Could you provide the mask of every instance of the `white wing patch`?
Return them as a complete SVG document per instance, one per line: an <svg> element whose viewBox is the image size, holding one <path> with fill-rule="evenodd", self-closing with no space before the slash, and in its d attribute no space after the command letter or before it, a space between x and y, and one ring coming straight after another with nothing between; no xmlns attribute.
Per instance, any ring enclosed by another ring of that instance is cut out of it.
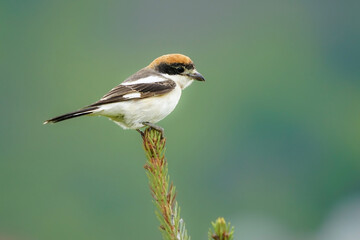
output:
<svg viewBox="0 0 360 240"><path fill-rule="evenodd" d="M124 82L120 85L131 85L145 83L151 83L164 81L168 80L168 79L158 76L148 76L150 77L142 78L138 79L134 81Z"/></svg>
<svg viewBox="0 0 360 240"><path fill-rule="evenodd" d="M141 97L141 93L131 93L123 95L123 98L129 99L140 98Z"/></svg>

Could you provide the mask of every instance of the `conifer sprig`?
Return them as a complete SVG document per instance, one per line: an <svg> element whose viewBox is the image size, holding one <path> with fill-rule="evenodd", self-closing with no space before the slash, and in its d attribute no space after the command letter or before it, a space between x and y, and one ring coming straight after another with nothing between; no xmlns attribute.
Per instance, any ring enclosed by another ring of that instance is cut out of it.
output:
<svg viewBox="0 0 360 240"><path fill-rule="evenodd" d="M162 137L161 133L148 127L143 134L143 145L148 160L144 167L149 181L149 185L154 204L157 208L156 213L158 219L160 223L160 230L165 240L190 240L186 230L184 221L180 217L180 208L176 200L176 193L175 186L170 182L170 178L168 174L168 165L164 155L166 139Z"/></svg>
<svg viewBox="0 0 360 240"><path fill-rule="evenodd" d="M211 223L213 228L214 229L209 229L208 235L208 239L211 240L233 240L234 227L231 227L230 223L227 224L224 218L220 217L216 220L217 221Z"/></svg>
<svg viewBox="0 0 360 240"><path fill-rule="evenodd" d="M151 128L147 128L142 135L143 139L143 144L147 160L146 164L144 166L149 182L150 191L153 198L153 202L156 207L156 215L160 223L160 227L159 228L162 234L164 240L190 240L190 236L188 236L184 221L180 216L180 208L176 200L176 193L175 186L170 181L167 162L165 156L165 149L166 139L163 137L161 132ZM233 240L233 236L234 228L225 222L224 218L218 218L216 222L212 222L213 230L210 228L208 235L210 240Z"/></svg>

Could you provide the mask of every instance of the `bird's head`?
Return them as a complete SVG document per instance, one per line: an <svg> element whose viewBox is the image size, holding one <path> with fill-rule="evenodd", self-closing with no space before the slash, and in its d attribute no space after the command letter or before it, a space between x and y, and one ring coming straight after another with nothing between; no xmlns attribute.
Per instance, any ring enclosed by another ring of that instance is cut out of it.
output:
<svg viewBox="0 0 360 240"><path fill-rule="evenodd" d="M147 68L152 69L165 76L173 80L179 84L182 89L183 89L190 85L194 80L201 81L205 81L204 77L196 70L193 61L188 57L184 55L180 54L168 54L159 57L154 60Z"/></svg>

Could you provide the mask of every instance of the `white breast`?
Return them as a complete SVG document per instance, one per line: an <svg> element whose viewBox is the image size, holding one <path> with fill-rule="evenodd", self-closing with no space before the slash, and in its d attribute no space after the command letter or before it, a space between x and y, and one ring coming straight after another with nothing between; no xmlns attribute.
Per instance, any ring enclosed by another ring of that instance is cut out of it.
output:
<svg viewBox="0 0 360 240"><path fill-rule="evenodd" d="M181 88L177 83L177 86L170 92L161 96L142 99L125 101L121 102L108 104L104 105L97 111L96 115L100 115L108 117L117 123L125 129L135 129L145 126L141 123L145 122L156 123L164 118L172 112L176 106L180 98L181 94Z"/></svg>

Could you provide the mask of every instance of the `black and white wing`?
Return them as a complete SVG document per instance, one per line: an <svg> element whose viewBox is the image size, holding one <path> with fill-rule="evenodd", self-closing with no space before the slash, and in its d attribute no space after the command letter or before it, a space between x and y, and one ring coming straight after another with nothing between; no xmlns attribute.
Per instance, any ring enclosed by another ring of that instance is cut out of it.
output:
<svg viewBox="0 0 360 240"><path fill-rule="evenodd" d="M90 106L97 106L112 103L137 99L142 99L150 97L159 96L168 93L173 90L176 86L175 82L169 79L164 78L163 76L150 75L148 76L135 79L133 77L128 79L121 84L112 89L98 101Z"/></svg>

